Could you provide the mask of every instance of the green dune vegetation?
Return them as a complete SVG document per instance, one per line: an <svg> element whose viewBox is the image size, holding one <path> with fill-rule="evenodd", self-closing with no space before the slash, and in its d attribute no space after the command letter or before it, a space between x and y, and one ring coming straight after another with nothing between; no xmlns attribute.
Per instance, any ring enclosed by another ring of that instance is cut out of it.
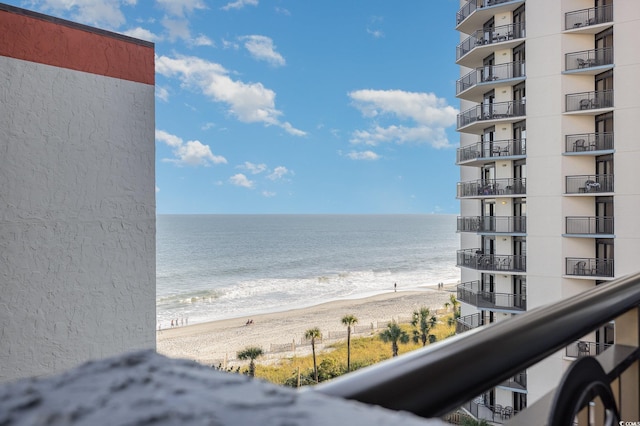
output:
<svg viewBox="0 0 640 426"><path fill-rule="evenodd" d="M341 318L336 318L336 322L348 327L349 339L331 344L318 351L316 341L322 337L317 327L307 331L308 337L315 339L313 353L307 356L293 356L263 365L257 363L251 367L229 367L228 371L251 375L276 384L293 387L311 385L337 377L341 375L420 348L446 338L455 334L455 320L459 315L459 303L452 294L450 303L445 304L450 313L438 316L432 315L427 308L422 308L412 313L412 323L402 324L391 322L383 329L364 337L352 337L350 327L357 322L357 318L348 314ZM246 348L242 352L245 357L248 350L254 356L257 352Z"/></svg>

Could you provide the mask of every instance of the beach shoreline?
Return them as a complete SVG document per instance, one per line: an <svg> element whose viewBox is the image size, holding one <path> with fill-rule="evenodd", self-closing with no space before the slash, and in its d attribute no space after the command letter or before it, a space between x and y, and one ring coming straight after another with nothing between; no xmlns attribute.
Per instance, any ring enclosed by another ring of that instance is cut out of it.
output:
<svg viewBox="0 0 640 426"><path fill-rule="evenodd" d="M207 322L158 330L157 335L157 352L169 357L190 359L206 365L226 365L230 361L235 360L237 352L249 346L260 346L266 353L264 357L268 360L294 355L305 355L309 349L301 345L305 330L315 327L319 327L325 338L332 334L337 335L347 330L341 323L341 318L350 313L358 318L357 329L384 327L389 321L409 319L414 311L422 307L427 307L433 311L443 309L455 289L455 283L449 283L440 288L436 285L403 291L393 291L360 298L350 298L331 301L308 307ZM270 351L274 347L281 347L290 343L294 351ZM247 325L248 320L253 320L253 324Z"/></svg>

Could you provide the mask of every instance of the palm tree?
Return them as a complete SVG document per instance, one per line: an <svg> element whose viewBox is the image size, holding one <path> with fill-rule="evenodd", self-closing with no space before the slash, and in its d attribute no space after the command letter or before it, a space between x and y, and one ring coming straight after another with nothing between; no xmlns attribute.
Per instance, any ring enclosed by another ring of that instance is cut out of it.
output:
<svg viewBox="0 0 640 426"><path fill-rule="evenodd" d="M446 308L452 307L453 309L453 316L448 320L448 324L451 325L455 324L457 319L460 318L461 313L460 312L460 306L459 308L460 303L456 298L455 294L451 294L450 297L450 302L446 302L445 305Z"/></svg>
<svg viewBox="0 0 640 426"><path fill-rule="evenodd" d="M385 343L392 342L392 356L394 357L398 356L398 342L405 344L409 342L410 336L403 330L400 327L395 321L394 321L387 324L387 329L380 333L380 337Z"/></svg>
<svg viewBox="0 0 640 426"><path fill-rule="evenodd" d="M243 350L238 352L237 353L237 359L243 360L250 359L249 370L249 376L254 377L255 373L255 359L264 354L262 348L258 347L248 347Z"/></svg>
<svg viewBox="0 0 640 426"><path fill-rule="evenodd" d="M430 314L430 310L423 306L419 311L414 311L413 318L411 323L414 328L413 333L413 341L417 343L420 340L425 347L428 339L431 344L435 340L435 336L428 333L437 323L437 318L433 315Z"/></svg>
<svg viewBox="0 0 640 426"><path fill-rule="evenodd" d="M347 326L347 372L351 371L350 370L350 343L351 331L351 327L358 322L358 318L351 314L348 314L343 317L341 321L343 325Z"/></svg>
<svg viewBox="0 0 640 426"><path fill-rule="evenodd" d="M314 371L314 377L317 384L318 382L318 372L316 359L315 346L315 339L321 339L322 335L319 328L316 327L311 329L306 330L305 335L305 339L310 339L311 341L313 359Z"/></svg>

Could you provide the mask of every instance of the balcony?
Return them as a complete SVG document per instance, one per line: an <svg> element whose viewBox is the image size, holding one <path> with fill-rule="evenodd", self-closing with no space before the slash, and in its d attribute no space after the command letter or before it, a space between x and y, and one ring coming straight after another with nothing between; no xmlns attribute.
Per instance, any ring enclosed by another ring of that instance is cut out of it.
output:
<svg viewBox="0 0 640 426"><path fill-rule="evenodd" d="M475 133L480 134L491 122L512 123L521 120L526 114L526 105L524 100L500 102L481 104L476 106L457 115L457 130L467 133Z"/></svg>
<svg viewBox="0 0 640 426"><path fill-rule="evenodd" d="M584 175L566 176L566 194L591 194L610 193L614 192L614 174L603 174L599 175Z"/></svg>
<svg viewBox="0 0 640 426"><path fill-rule="evenodd" d="M581 425L585 419L595 418L595 424L618 424L621 419L637 419L638 369L640 354L640 334L637 326L640 313L640 274L636 273L589 289L576 296L486 326L452 339L446 339L421 349L315 386L314 390L325 394L377 405L390 409L407 411L423 417L441 417L472 401L480 401L483 394L557 352L570 346L589 333L612 321L625 333L616 334L616 342L596 357L586 356L576 358L560 379L558 385L533 404L516 414L509 424L516 425L570 425L579 416ZM605 410L609 417L609 422L602 421ZM473 320L460 323L473 325ZM620 397L615 399L613 388Z"/></svg>
<svg viewBox="0 0 640 426"><path fill-rule="evenodd" d="M456 266L469 268L482 271L511 272L526 272L526 256L522 255L509 255L487 254L483 253L481 249L475 248L473 249L463 249L457 251L457 257Z"/></svg>
<svg viewBox="0 0 640 426"><path fill-rule="evenodd" d="M613 47L608 47L606 48L596 49L570 53L565 54L565 70L574 74L580 74L595 75L613 67Z"/></svg>
<svg viewBox="0 0 640 426"><path fill-rule="evenodd" d="M469 68L473 68L482 63L482 59L499 49L510 49L521 43L525 35L525 23L517 23L502 26L498 26L486 31L481 29L474 32L457 46L456 51L456 63Z"/></svg>
<svg viewBox="0 0 640 426"><path fill-rule="evenodd" d="M524 158L526 155L526 139L512 140L504 140L480 142L457 149L457 164L462 165L462 164L470 166L479 165L484 165L488 160L495 159L513 159Z"/></svg>
<svg viewBox="0 0 640 426"><path fill-rule="evenodd" d="M461 301L472 305L484 310L500 311L521 312L526 311L526 295L521 294L499 293L480 290L480 281L477 280L460 284L457 287L457 299Z"/></svg>
<svg viewBox="0 0 640 426"><path fill-rule="evenodd" d="M565 30L570 30L573 32L578 32L592 34L602 31L602 26L613 22L613 4L608 5L595 8L584 9L568 12L565 15Z"/></svg>
<svg viewBox="0 0 640 426"><path fill-rule="evenodd" d="M504 196L526 195L526 178L500 178L498 179L483 179L467 182L461 182L457 184L457 198L484 198Z"/></svg>
<svg viewBox="0 0 640 426"><path fill-rule="evenodd" d="M496 87L507 84L512 85L525 80L525 61L517 61L509 63L491 66L478 67L458 80L456 86L456 96L472 101L481 102L483 98L483 94Z"/></svg>
<svg viewBox="0 0 640 426"><path fill-rule="evenodd" d="M614 231L614 217L598 216L571 216L565 218L566 224L566 232L565 236L604 237L602 236L613 237Z"/></svg>
<svg viewBox="0 0 640 426"><path fill-rule="evenodd" d="M588 115L595 115L603 113L602 109L613 108L613 90L608 90L570 94L566 94L566 112L576 112Z"/></svg>
<svg viewBox="0 0 640 426"><path fill-rule="evenodd" d="M457 232L472 232L482 234L489 234L522 235L526 234L526 216L473 216L469 217L457 217Z"/></svg>
<svg viewBox="0 0 640 426"><path fill-rule="evenodd" d="M577 358L587 356L595 356L599 355L612 345L610 344L582 341L578 341L566 347L565 352L565 356L571 358Z"/></svg>
<svg viewBox="0 0 640 426"><path fill-rule="evenodd" d="M488 20L492 18L499 13L503 13L514 10L526 2L524 0L470 0L457 12L456 19L456 30L468 34L480 27Z"/></svg>
<svg viewBox="0 0 640 426"><path fill-rule="evenodd" d="M602 133L573 134L565 136L565 151L566 153L586 155L593 155L602 153L602 151L608 151L612 152L614 148L614 136L613 132L609 133L600 132Z"/></svg>
<svg viewBox="0 0 640 426"><path fill-rule="evenodd" d="M614 277L614 259L584 258L566 258L566 275L570 276L591 277L601 277L610 278Z"/></svg>
<svg viewBox="0 0 640 426"><path fill-rule="evenodd" d="M488 324L487 319L479 313L473 314L458 318L456 321L456 335L473 329L479 327L483 325Z"/></svg>

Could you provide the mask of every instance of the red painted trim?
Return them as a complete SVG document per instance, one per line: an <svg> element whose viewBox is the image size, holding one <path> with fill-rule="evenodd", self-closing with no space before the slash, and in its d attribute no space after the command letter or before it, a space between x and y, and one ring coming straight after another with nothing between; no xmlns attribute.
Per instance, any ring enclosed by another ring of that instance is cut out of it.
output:
<svg viewBox="0 0 640 426"><path fill-rule="evenodd" d="M153 85L155 84L154 54L153 43L136 43L124 37L102 31L94 33L84 26L75 27L63 24L67 21L49 21L0 9L0 55L13 58L121 79Z"/></svg>

